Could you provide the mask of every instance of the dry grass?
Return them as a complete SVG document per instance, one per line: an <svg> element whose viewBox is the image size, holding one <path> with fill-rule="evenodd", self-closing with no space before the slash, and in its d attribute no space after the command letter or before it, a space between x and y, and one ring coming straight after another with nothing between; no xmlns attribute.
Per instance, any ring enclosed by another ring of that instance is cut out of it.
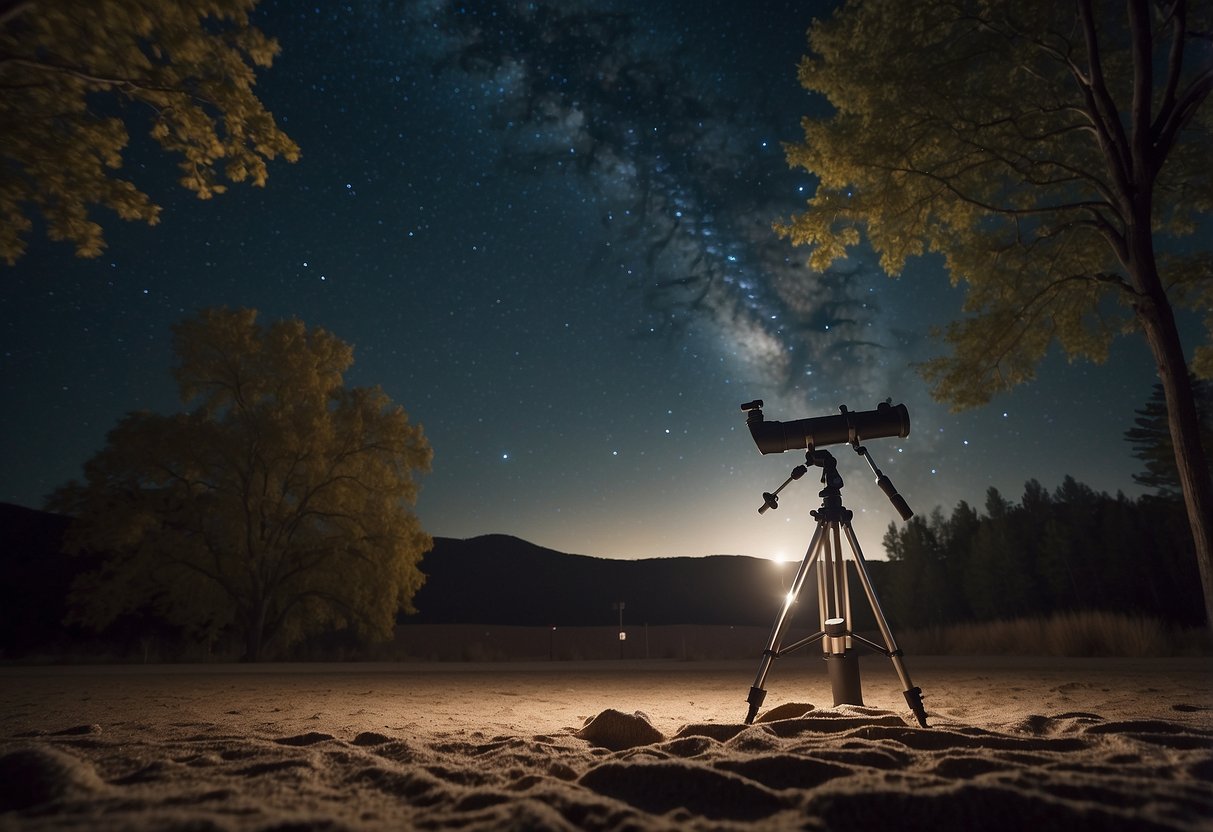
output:
<svg viewBox="0 0 1213 832"><path fill-rule="evenodd" d="M1059 613L1047 618L1031 618L962 624L908 631L898 638L907 652L938 655L1038 655L1084 657L1109 656L1134 657L1205 655L1213 653L1213 646L1208 629L1181 629L1151 617L1096 611Z"/></svg>
<svg viewBox="0 0 1213 832"><path fill-rule="evenodd" d="M769 628L759 626L676 625L628 628L628 639L621 645L616 627L529 627L482 625L401 625L392 642L349 649L322 645L313 650L296 650L286 661L453 662L510 662L662 659L693 662L759 658L769 638ZM1181 628L1153 617L1091 611L1062 613L1047 617L971 623L919 629L892 628L899 646L909 655L993 656L1148 657L1213 656L1213 638L1207 628ZM213 655L151 643L119 653L88 644L38 656L0 657L0 665L91 664L225 663L235 661L235 655ZM793 627L784 639L784 646L810 634L811 630ZM872 626L860 632L879 643L880 635Z"/></svg>

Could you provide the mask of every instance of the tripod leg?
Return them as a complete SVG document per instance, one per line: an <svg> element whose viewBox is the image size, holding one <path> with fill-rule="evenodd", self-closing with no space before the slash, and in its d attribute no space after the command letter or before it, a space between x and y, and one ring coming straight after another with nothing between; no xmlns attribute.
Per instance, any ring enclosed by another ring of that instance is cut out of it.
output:
<svg viewBox="0 0 1213 832"><path fill-rule="evenodd" d="M890 658L903 686L904 695L908 705L922 727L927 727L927 716L922 700L921 688L914 686L901 659L901 652L897 645L875 592L860 546L850 523L844 521L842 525L855 557L858 574L866 595L884 639Z"/></svg>
<svg viewBox="0 0 1213 832"><path fill-rule="evenodd" d="M793 580L792 586L785 597L784 603L773 627L754 682L747 698L749 706L745 724L751 724L765 698L766 692L764 688L765 680L773 660L777 657L782 640L791 619L790 614L792 608L796 603L803 584L817 558L825 524L819 523L812 538L803 560Z"/></svg>

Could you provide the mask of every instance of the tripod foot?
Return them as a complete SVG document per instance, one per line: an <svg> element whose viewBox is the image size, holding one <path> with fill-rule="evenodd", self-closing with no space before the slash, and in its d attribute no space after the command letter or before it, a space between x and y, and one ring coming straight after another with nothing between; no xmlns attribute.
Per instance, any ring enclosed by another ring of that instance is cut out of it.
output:
<svg viewBox="0 0 1213 832"><path fill-rule="evenodd" d="M749 705L748 713L745 719L745 725L751 725L754 719L765 698L766 692L763 688L751 687L747 701Z"/></svg>
<svg viewBox="0 0 1213 832"><path fill-rule="evenodd" d="M927 715L922 700L922 692L920 687L914 687L903 692L908 705L915 716L918 722L921 727L928 727L927 722Z"/></svg>

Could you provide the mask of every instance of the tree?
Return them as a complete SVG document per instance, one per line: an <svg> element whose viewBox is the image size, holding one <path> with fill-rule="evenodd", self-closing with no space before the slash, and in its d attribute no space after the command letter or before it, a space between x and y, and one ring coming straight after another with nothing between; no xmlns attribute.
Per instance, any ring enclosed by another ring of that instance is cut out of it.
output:
<svg viewBox="0 0 1213 832"><path fill-rule="evenodd" d="M342 376L352 363L352 348L327 332L291 319L260 327L255 310L209 309L175 326L176 380L189 411L170 415L131 412L109 433L106 446L85 465L85 484L71 483L53 494L50 505L75 517L66 539L69 551L101 554L102 567L81 577L72 591L77 620L99 628L125 613L152 606L171 621L210 636L231 628L243 637L247 660L259 660L274 639L281 648L325 627L348 627L369 638L391 638L398 610L411 611L411 599L423 580L417 562L432 542L409 509L418 494L413 472L428 470L432 452L420 428L378 388L346 388Z"/></svg>
<svg viewBox="0 0 1213 832"><path fill-rule="evenodd" d="M1010 618L1037 613L1039 593L1035 591L1031 552L1022 532L1022 510L1004 498L993 486L987 490L986 507L987 519L979 525L971 544L971 552L962 581L970 608L979 619Z"/></svg>
<svg viewBox="0 0 1213 832"><path fill-rule="evenodd" d="M1178 498L1182 492L1169 430L1164 392L1161 384L1156 384L1149 400L1144 407L1136 411L1135 426L1124 433L1125 439L1133 445L1133 455L1144 463L1145 472L1133 475L1134 482L1154 490L1161 498ZM1213 382L1193 378L1192 384L1200 424L1202 447L1213 450Z"/></svg>
<svg viewBox="0 0 1213 832"><path fill-rule="evenodd" d="M858 243L863 229L887 273L897 274L910 256L941 254L953 282L966 284L965 316L942 333L954 352L922 365L937 397L960 409L986 403L992 395L1029 380L1054 342L1072 358L1105 359L1111 339L1132 329L1143 333L1159 368L1178 473L1197 554L1209 621L1213 627L1213 486L1202 447L1187 364L1174 313L1178 305L1203 310L1213 331L1213 255L1198 244L1175 242L1198 228L1213 203L1213 169L1209 165L1213 117L1204 105L1213 86L1213 7L1184 0L1054 3L1049 0L934 0L918 3L850 3L809 32L811 52L798 68L802 86L825 95L836 111L823 119L804 119L804 141L787 147L788 160L819 176L819 186L804 212L775 227L795 243L812 245L811 265L824 269ZM1196 349L1192 367L1203 376L1213 375L1213 343Z"/></svg>
<svg viewBox="0 0 1213 832"><path fill-rule="evenodd" d="M916 515L900 529L890 522L884 538L884 544L891 566L888 607L899 624L913 628L946 624L961 618L961 599L949 579L945 537L948 528L941 509L936 507L928 520Z"/></svg>
<svg viewBox="0 0 1213 832"><path fill-rule="evenodd" d="M11 265L25 252L25 236L33 229L32 212L40 214L49 238L73 243L79 256L96 257L105 246L101 225L90 215L95 206L107 207L123 219L156 224L160 208L137 185L117 176L129 138L126 121L144 122L161 149L179 156L180 184L204 200L227 189L220 179L264 185L267 177L266 161L281 155L294 162L299 150L253 93L255 67L270 67L279 45L250 24L248 15L259 0L68 0L56 3L0 2L0 218L0 255Z"/></svg>

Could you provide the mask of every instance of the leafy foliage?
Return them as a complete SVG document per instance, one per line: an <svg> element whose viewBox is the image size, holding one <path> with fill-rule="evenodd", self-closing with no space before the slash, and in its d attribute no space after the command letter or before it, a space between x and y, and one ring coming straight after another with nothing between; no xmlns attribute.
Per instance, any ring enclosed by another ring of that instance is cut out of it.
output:
<svg viewBox="0 0 1213 832"><path fill-rule="evenodd" d="M102 554L102 567L77 581L71 597L79 620L97 628L150 604L159 615L210 640L230 629L244 637L247 658L258 659L271 638L284 648L312 631L347 627L374 639L391 638L398 610L411 610L411 599L423 580L417 562L432 543L408 508L418 496L413 472L428 470L432 454L420 428L378 388L346 388L341 377L352 362L352 348L331 334L290 319L261 328L253 310L210 309L175 327L176 379L190 411L169 415L130 413L110 432L106 447L85 465L86 483L69 483L51 498L52 505L76 517L65 543L70 551Z"/></svg>
<svg viewBox="0 0 1213 832"><path fill-rule="evenodd" d="M1212 333L1213 257L1206 234L1189 241L1213 206L1213 169L1207 164L1213 137L1213 113L1205 106L1213 87L1213 8L1186 0L1080 0L1062 5L1045 0L938 0L909 4L855 1L810 30L811 54L799 66L802 86L825 95L836 111L824 120L804 120L805 141L787 148L788 160L819 176L819 186L804 212L775 228L795 243L813 245L810 264L823 269L858 243L863 229L890 275L900 271L910 256L941 254L954 284L965 283L965 315L942 333L953 352L920 366L936 397L960 409L985 404L993 395L1030 380L1054 343L1070 357L1104 361L1113 337L1136 328L1149 346L1163 384L1176 465L1198 563L1209 625L1213 627L1213 489L1175 309L1187 306L1203 312ZM1213 343L1196 350L1191 369L1207 374L1213 366Z"/></svg>
<svg viewBox="0 0 1213 832"><path fill-rule="evenodd" d="M1213 171L1208 164L1213 118L1203 104L1213 84L1209 42L1213 13L1207 5L1182 2L1115 4L1090 0L1065 5L1043 0L967 0L905 4L849 3L829 21L816 22L810 32L811 53L799 66L802 86L826 96L836 112L825 120L804 119L804 141L787 147L788 160L820 177L819 187L805 210L777 228L796 243L813 246L810 264L823 269L858 243L863 229L889 274L899 273L909 258L927 253L942 254L954 283L965 283L967 317L946 329L953 355L930 361L923 368L939 397L961 408L982 404L993 394L1033 378L1036 366L1055 340L1069 356L1104 360L1111 339L1135 325L1134 310L1154 293L1151 235L1189 236L1213 203ZM1206 246L1179 248L1159 266L1173 302L1206 309L1213 286L1213 261Z"/></svg>
<svg viewBox="0 0 1213 832"><path fill-rule="evenodd" d="M92 215L94 206L106 207L123 219L156 223L160 209L135 183L117 176L129 138L127 122L147 123L150 137L164 150L179 158L180 184L205 200L227 189L222 180L265 185L268 161L280 155L294 162L300 153L253 92L255 67L270 67L279 46L248 22L257 0L71 0L53 3L17 2L0 4L0 163L0 256L12 264L24 253L34 211L41 215L49 238L71 242L80 256L95 257L105 248L102 227Z"/></svg>

